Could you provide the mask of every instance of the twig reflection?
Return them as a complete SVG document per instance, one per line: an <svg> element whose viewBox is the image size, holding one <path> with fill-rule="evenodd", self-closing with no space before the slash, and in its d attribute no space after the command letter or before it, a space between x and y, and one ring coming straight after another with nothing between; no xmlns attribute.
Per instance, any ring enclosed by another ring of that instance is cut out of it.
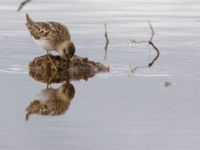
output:
<svg viewBox="0 0 200 150"><path fill-rule="evenodd" d="M107 24L105 22L104 26L105 34L104 33L106 41L104 51L105 49L104 60L107 60L107 51L109 43L109 40L107 32Z"/></svg>

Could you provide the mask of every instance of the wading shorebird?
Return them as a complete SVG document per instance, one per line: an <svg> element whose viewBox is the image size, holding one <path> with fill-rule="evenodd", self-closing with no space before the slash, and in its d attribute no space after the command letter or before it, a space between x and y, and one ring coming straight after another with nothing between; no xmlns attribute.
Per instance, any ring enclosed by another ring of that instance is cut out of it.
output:
<svg viewBox="0 0 200 150"><path fill-rule="evenodd" d="M42 48L47 51L47 55L49 60L52 64L54 68L54 69L58 70L57 69L52 60L50 56L52 50L53 51L57 51L60 55L60 56L68 61L74 55L75 51L75 47L72 41L71 40L71 36L67 27L64 25L60 23L51 21L47 22L38 22L34 21L30 18L28 14L26 14L26 21L27 19L26 25L31 35L34 39L40 46Z"/></svg>

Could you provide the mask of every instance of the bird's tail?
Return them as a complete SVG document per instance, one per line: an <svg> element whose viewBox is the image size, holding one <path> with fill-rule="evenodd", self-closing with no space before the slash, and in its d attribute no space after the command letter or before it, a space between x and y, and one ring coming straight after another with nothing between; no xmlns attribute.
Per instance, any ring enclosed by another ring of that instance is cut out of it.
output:
<svg viewBox="0 0 200 150"><path fill-rule="evenodd" d="M26 14L26 17L27 23L25 24L30 25L31 25L35 22L28 16L30 15Z"/></svg>

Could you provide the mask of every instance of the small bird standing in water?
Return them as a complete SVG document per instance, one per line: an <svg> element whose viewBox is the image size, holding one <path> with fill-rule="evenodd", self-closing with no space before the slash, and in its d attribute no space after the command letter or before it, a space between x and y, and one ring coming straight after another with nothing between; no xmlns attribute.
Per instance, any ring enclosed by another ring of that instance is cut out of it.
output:
<svg viewBox="0 0 200 150"><path fill-rule="evenodd" d="M75 51L75 47L72 41L71 42L71 37L68 29L66 26L61 24L62 23L55 22L49 21L51 22L38 22L34 21L30 18L28 14L26 14L26 21L27 19L26 25L31 35L34 39L40 46L42 48L47 51L47 53L48 57L54 68L55 69L57 70L56 66L53 63L50 56L50 52L53 51L57 51L60 55L60 56L68 61L74 55Z"/></svg>

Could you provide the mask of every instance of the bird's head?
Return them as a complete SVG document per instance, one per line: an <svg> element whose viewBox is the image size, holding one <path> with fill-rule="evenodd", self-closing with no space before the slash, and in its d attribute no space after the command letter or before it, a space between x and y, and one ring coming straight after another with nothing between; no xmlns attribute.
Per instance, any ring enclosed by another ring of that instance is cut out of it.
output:
<svg viewBox="0 0 200 150"><path fill-rule="evenodd" d="M67 101L71 101L74 97L75 93L75 89L73 85L70 83L66 83L64 84L58 88L57 94L60 100Z"/></svg>
<svg viewBox="0 0 200 150"><path fill-rule="evenodd" d="M73 41L72 43L71 41L66 44L66 45L62 50L62 57L65 59L70 59L72 56L73 58L73 56L75 52L75 47L73 43Z"/></svg>

